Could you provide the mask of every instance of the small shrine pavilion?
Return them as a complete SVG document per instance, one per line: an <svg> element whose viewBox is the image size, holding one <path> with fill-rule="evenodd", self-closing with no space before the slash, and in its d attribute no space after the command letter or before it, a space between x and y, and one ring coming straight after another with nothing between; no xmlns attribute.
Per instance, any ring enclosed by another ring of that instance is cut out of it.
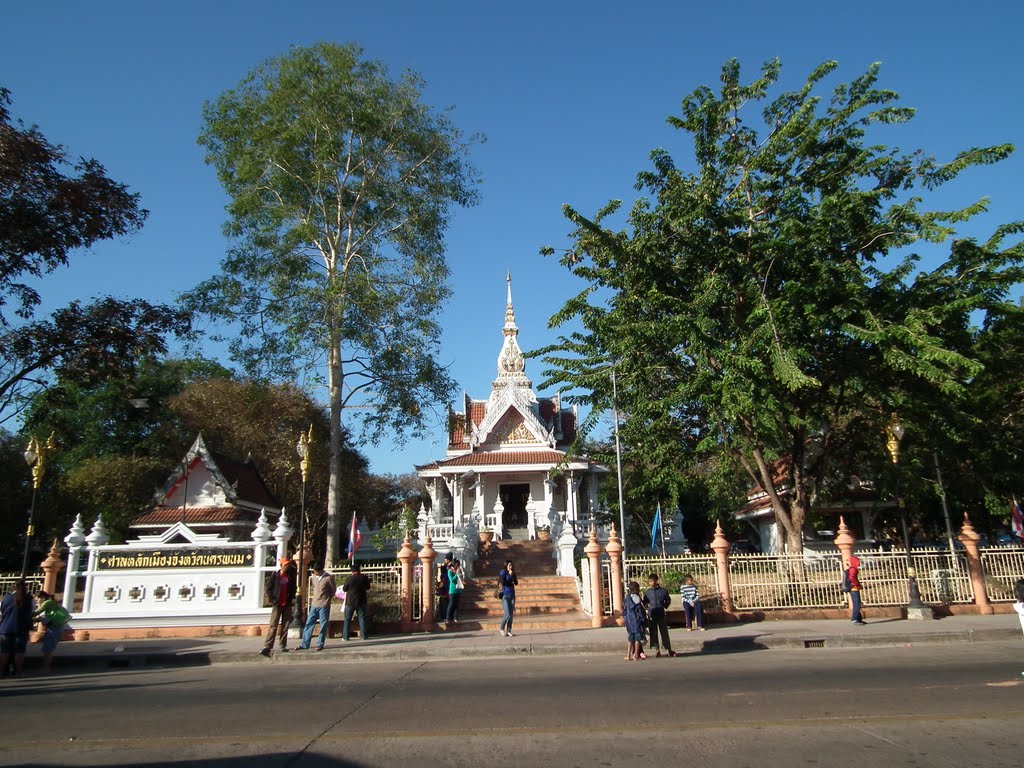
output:
<svg viewBox="0 0 1024 768"><path fill-rule="evenodd" d="M131 520L130 531L138 536L158 534L181 522L194 532L204 534L220 534L233 541L248 541L254 526L263 510L271 521L281 514L281 506L266 486L251 457L241 461L209 451L200 433L183 459L169 476L163 487L155 495L153 508Z"/></svg>
<svg viewBox="0 0 1024 768"><path fill-rule="evenodd" d="M576 409L563 407L560 397L538 398L525 372L525 359L519 344L509 274L502 345L497 358L497 375L488 398L479 400L464 395L461 411L449 410L446 458L416 467L417 474L425 480L431 501L430 521L458 531L471 523L476 527L494 532L500 538L537 538L537 532L561 521L574 523L597 511L597 490L600 478L608 472L607 468L568 452L576 435L578 416Z"/></svg>

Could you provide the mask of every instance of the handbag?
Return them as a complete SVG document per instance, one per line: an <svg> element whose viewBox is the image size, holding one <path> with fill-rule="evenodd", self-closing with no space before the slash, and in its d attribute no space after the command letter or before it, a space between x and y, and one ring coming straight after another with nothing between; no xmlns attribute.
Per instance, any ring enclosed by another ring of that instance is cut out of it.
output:
<svg viewBox="0 0 1024 768"><path fill-rule="evenodd" d="M503 598L503 594L504 590L500 587L499 587L495 589L494 594L495 599L499 600Z"/></svg>

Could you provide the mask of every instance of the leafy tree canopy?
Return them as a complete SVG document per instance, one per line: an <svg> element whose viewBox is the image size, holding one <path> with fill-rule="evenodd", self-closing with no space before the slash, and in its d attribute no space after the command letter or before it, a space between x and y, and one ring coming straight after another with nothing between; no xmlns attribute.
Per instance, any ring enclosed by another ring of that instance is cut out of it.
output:
<svg viewBox="0 0 1024 768"><path fill-rule="evenodd" d="M165 354L167 335L187 336L191 330L188 312L147 302L104 297L85 304L75 301L44 319L35 319L34 311L41 301L39 279L68 264L73 252L104 240L138 231L149 213L139 207L139 196L108 177L98 161L83 158L71 163L64 149L49 142L38 130L11 120L9 91L0 88L0 422L11 418L35 391L51 382L55 373L86 386L127 373L144 354Z"/></svg>
<svg viewBox="0 0 1024 768"><path fill-rule="evenodd" d="M693 171L684 170L664 148L651 152L652 168L638 174L637 188L647 194L630 209L626 228L611 228L621 204L614 200L590 219L567 205L564 212L576 229L561 262L587 285L551 319L555 326L574 320L583 327L544 350L550 384L584 391L576 399L602 409L611 405L610 364L616 368L625 442L668 476L698 465L728 474L738 468L766 492L791 548L799 551L804 523L813 500L825 489L847 447L858 442L878 445L875 469L885 464L883 426L893 410L911 427L926 424L936 403L954 403L961 410L983 365L972 352L976 313L1017 313L1009 293L1021 281L1022 244L1005 242L1023 229L1018 222L1001 226L984 242L957 237L957 227L985 209L984 199L955 210L928 210L925 196L971 167L997 162L1011 153L1010 145L968 149L947 161L870 142L873 126L905 124L914 114L895 93L877 86L878 66L822 95L825 80L838 67L834 61L817 66L799 90L772 95L781 71L778 61L768 62L753 82L743 82L738 61L725 63L718 92L701 86L683 100L680 114L667 120L693 141ZM920 271L920 250L942 244L949 248L945 261L931 271Z"/></svg>
<svg viewBox="0 0 1024 768"><path fill-rule="evenodd" d="M400 434L425 428L427 406L447 399L454 383L438 361L437 312L450 295L443 243L451 208L475 203L475 172L467 159L470 145L447 115L421 103L423 81L411 72L392 80L383 64L365 59L359 46L324 44L297 48L256 68L238 85L204 107L204 126L198 139L230 199L225 230L233 243L218 275L202 283L185 298L188 307L232 324L238 332L231 342L232 355L249 374L292 381L300 372L315 378L325 370L329 397L331 474L328 560L336 561L340 552L342 407L360 406L359 418L367 435L376 440L389 428Z"/></svg>

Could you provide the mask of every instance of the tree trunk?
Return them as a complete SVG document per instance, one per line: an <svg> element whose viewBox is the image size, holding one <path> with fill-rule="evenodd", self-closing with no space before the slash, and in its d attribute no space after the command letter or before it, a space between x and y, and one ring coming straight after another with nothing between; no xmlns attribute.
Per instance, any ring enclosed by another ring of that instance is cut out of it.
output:
<svg viewBox="0 0 1024 768"><path fill-rule="evenodd" d="M341 513L340 504L342 428L342 386L343 374L341 362L341 343L339 335L333 331L330 335L330 347L328 367L329 379L329 418L330 424L329 447L329 482L327 507L327 525L325 559L332 567L341 563Z"/></svg>

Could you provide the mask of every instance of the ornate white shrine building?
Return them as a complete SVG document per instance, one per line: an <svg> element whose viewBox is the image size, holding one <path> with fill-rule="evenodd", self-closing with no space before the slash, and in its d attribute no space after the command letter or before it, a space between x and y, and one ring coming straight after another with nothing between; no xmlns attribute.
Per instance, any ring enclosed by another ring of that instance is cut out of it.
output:
<svg viewBox="0 0 1024 768"><path fill-rule="evenodd" d="M535 538L539 529L550 527L561 528L561 522L574 523L597 511L597 489L600 478L608 472L608 468L567 452L577 434L577 409L563 408L560 397L538 398L525 372L525 359L517 340L518 332L512 300L511 279L508 275L503 341L497 360L497 375L487 399L479 400L464 395L462 411L449 410L446 458L415 468L426 482L431 501L430 524L456 531L475 528L494 531L498 538Z"/></svg>

